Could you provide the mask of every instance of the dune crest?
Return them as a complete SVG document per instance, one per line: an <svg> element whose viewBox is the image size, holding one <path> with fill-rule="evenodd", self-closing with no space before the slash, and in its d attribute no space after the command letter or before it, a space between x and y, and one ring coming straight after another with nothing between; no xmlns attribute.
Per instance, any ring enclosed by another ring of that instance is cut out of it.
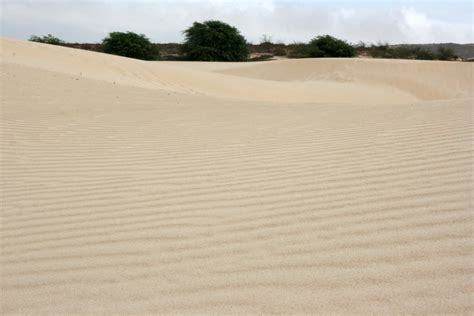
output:
<svg viewBox="0 0 474 316"><path fill-rule="evenodd" d="M472 313L473 264L472 161L472 63L377 60L293 60L262 63L228 63L145 62L114 56L1 38L0 160L1 164L1 258L0 310L2 314L41 313L169 313L360 313Z"/></svg>
<svg viewBox="0 0 474 316"><path fill-rule="evenodd" d="M203 63L197 67L192 67L193 63L165 62L149 62L50 45L2 39L2 47L1 58L4 63L23 65L80 77L139 87L185 93L200 94L253 101L331 103L408 103L423 100L434 100L472 97L472 64L459 63L352 59L314 59L292 60L257 63L222 63L217 68L210 63Z"/></svg>

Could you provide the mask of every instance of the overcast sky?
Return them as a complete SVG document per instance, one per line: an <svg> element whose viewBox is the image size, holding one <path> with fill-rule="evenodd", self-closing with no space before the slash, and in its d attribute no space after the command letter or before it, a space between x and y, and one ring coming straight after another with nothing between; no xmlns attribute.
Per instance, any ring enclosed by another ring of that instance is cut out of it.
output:
<svg viewBox="0 0 474 316"><path fill-rule="evenodd" d="M402 0L398 1L370 0L353 1L345 0L334 1L326 0L155 0L0 0L1 36L26 40L31 34L44 35L49 33L71 42L100 42L110 31L132 31L146 34L153 42L181 42L183 38L182 31L196 21L216 19L235 25L250 42L258 43L263 33L271 36L273 41L291 42L308 40L317 35L328 34L354 42L363 41L368 42L387 41L391 43L410 43L455 42L462 43L473 42L473 0Z"/></svg>

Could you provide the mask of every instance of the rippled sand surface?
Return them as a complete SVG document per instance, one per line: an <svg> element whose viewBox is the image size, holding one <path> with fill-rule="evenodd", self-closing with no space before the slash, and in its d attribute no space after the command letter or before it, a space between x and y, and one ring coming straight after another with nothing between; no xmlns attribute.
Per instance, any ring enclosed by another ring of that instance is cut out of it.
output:
<svg viewBox="0 0 474 316"><path fill-rule="evenodd" d="M474 274L472 190L473 142L473 65L469 63L356 59L313 59L247 63L148 62L42 44L0 39L1 127L0 311L4 314L39 313L345 313L473 313Z"/></svg>

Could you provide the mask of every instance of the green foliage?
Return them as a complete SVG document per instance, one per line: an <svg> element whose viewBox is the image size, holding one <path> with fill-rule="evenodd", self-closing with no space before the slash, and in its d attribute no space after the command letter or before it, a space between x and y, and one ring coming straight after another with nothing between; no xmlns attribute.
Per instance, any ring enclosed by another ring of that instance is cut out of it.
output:
<svg viewBox="0 0 474 316"><path fill-rule="evenodd" d="M35 35L30 36L29 41L30 41L49 44L54 45L64 45L65 43L64 41L50 34L46 34L48 35L40 37Z"/></svg>
<svg viewBox="0 0 474 316"><path fill-rule="evenodd" d="M427 50L417 46L402 45L394 46L390 46L387 44L380 44L363 47L359 47L358 50L359 53L364 53L372 57L377 58L402 59L408 59L431 60L438 58L435 54Z"/></svg>
<svg viewBox="0 0 474 316"><path fill-rule="evenodd" d="M275 56L286 56L287 54L286 45L282 43L276 43L272 42L272 37L264 34L261 38L259 44L249 44L249 48L251 53L269 54Z"/></svg>
<svg viewBox="0 0 474 316"><path fill-rule="evenodd" d="M436 54L437 58L437 59L441 60L445 60L445 61L449 60L453 60L457 59L457 56L456 56L451 48L443 47L439 47Z"/></svg>
<svg viewBox="0 0 474 316"><path fill-rule="evenodd" d="M110 54L145 60L156 60L159 56L159 52L157 47L151 43L149 39L143 34L138 34L131 32L111 32L102 42L104 52Z"/></svg>
<svg viewBox="0 0 474 316"><path fill-rule="evenodd" d="M414 51L414 59L423 60L434 60L436 56L431 52L430 51L419 48L415 48Z"/></svg>
<svg viewBox="0 0 474 316"><path fill-rule="evenodd" d="M153 44L143 34L114 32L110 33L101 43L68 43L50 34L43 36L32 35L28 40L36 42L102 52L146 60L154 60L159 58L165 60L193 60L216 61L239 61L248 60L250 53L255 57L249 60L265 60L272 56L285 56L291 58L330 57L352 57L356 55L366 57L400 59L441 60L455 60L459 57L466 59L472 56L472 48L474 44L467 44L463 45L450 43L436 44L411 44L391 45L381 42L375 44L365 43L361 41L353 45L328 35L315 37L310 43L296 43L291 44L273 43L271 37L266 35L262 36L259 44L246 43L245 39L236 28L219 21L207 21L202 23L195 22L192 26L183 32L187 36L184 44L171 43Z"/></svg>
<svg viewBox="0 0 474 316"><path fill-rule="evenodd" d="M336 38L329 35L325 35L323 36L319 36L311 40L308 46L308 51L309 57L353 57L356 55L356 51L354 47L345 41Z"/></svg>
<svg viewBox="0 0 474 316"><path fill-rule="evenodd" d="M185 41L182 47L182 51L189 60L210 61L243 61L247 59L249 55L249 50L245 39L236 28L220 21L206 21L202 23L194 22L192 26L183 32L185 36Z"/></svg>
<svg viewBox="0 0 474 316"><path fill-rule="evenodd" d="M300 43L296 43L288 45L289 51L288 58L307 58L330 57L354 57L356 54L356 49L351 45L345 41L336 38L329 35L325 35L323 36L319 36L311 40L308 44Z"/></svg>
<svg viewBox="0 0 474 316"><path fill-rule="evenodd" d="M288 45L289 52L288 54L288 58L308 58L309 56L308 48L308 44L302 43L294 43Z"/></svg>
<svg viewBox="0 0 474 316"><path fill-rule="evenodd" d="M423 57L423 51L415 50L412 49L405 46L399 46L397 47L393 47L389 49L386 50L388 58L407 59L417 59L416 56Z"/></svg>

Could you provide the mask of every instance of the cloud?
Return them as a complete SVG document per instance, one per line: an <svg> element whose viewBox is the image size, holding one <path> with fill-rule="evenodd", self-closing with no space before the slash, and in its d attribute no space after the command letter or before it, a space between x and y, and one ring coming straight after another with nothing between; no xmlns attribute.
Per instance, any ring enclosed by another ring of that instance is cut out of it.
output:
<svg viewBox="0 0 474 316"><path fill-rule="evenodd" d="M400 17L398 20L398 27L408 42L413 42L422 39L423 42L438 42L442 41L463 42L467 41L471 42L473 41L472 30L469 25L464 25L460 23L449 23L439 20L429 18L424 14L415 10L416 9L410 7L400 9Z"/></svg>
<svg viewBox="0 0 474 316"><path fill-rule="evenodd" d="M393 2L351 1L314 1L242 0L238 1L226 0L82 0L0 0L2 5L2 35L25 39L32 34L44 34L51 33L68 41L89 42L99 42L108 32L128 30L146 34L155 42L179 42L183 40L182 31L194 22L212 19L222 20L236 26L249 41L258 42L263 33L272 36L273 40L286 42L306 41L317 35L329 34L355 42L361 40L370 42L387 41L392 43L452 42L472 42L472 16L465 15L461 21L450 21L434 16L437 12L430 3L416 6L394 4ZM451 14L461 16L460 10L473 9L467 4L458 6ZM403 4L410 4L415 2L406 0L399 0ZM451 6L444 4L443 8L447 11L451 10ZM438 3L438 9L443 4Z"/></svg>

